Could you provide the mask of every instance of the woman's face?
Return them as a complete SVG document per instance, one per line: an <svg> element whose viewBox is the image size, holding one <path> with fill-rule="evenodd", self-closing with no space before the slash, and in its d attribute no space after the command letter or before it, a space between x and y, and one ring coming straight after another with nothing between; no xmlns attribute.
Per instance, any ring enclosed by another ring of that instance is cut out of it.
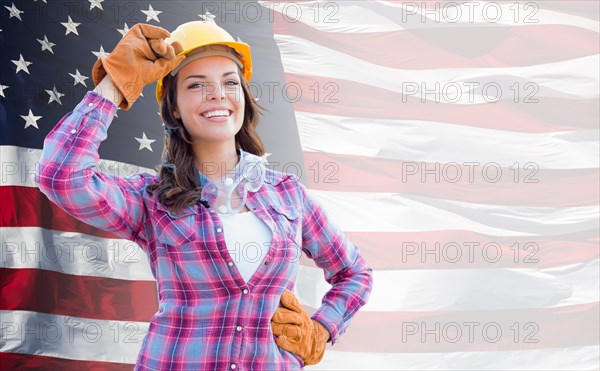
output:
<svg viewBox="0 0 600 371"><path fill-rule="evenodd" d="M226 141L234 141L235 134L241 129L243 121L245 104L241 81L236 63L228 58L220 56L212 56L198 59L183 67L177 74L177 107L174 113L176 118L181 118L185 127L194 143Z"/></svg>

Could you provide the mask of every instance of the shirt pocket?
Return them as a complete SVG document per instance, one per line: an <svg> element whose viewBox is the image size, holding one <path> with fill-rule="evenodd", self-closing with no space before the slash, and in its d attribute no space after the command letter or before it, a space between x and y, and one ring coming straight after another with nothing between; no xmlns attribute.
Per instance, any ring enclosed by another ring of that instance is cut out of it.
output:
<svg viewBox="0 0 600 371"><path fill-rule="evenodd" d="M157 204L157 210L158 208L156 231L158 244L180 248L196 240L197 228L197 214L195 204L184 209L180 213L175 214L170 211L165 209L161 204Z"/></svg>
<svg viewBox="0 0 600 371"><path fill-rule="evenodd" d="M275 221L284 237L288 238L296 242L300 225L300 213L298 208L293 206L289 206L271 205L270 208Z"/></svg>
<svg viewBox="0 0 600 371"><path fill-rule="evenodd" d="M281 244L276 246L277 254L287 262L290 263L298 263L301 256L301 219L300 210L294 206L278 206L272 205L271 208L273 217L278 230L282 237Z"/></svg>

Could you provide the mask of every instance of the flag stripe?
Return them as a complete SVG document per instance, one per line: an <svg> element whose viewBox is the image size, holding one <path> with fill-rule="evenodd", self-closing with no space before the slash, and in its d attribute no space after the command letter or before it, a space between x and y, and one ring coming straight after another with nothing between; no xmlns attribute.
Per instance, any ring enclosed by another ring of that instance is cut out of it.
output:
<svg viewBox="0 0 600 371"><path fill-rule="evenodd" d="M439 1L411 1L405 2L376 1L365 3L359 3L354 1L342 2L336 2L337 7L318 18L314 16L315 9L311 9L312 2L300 3L293 7L302 9L286 9L286 2L276 1L259 1L263 4L267 4L275 11L288 14L289 23L302 22L324 31L333 32L345 32L353 34L402 30L408 30L415 32L420 29L441 28L445 29L459 25L469 25L473 27L487 26L492 27L537 24L569 25L586 29L596 32L600 30L598 22L588 18L556 12L538 7L531 8L530 2L520 2L500 3L479 1L474 4L479 10L469 12L469 6L459 2L451 2L447 5L450 9L445 11ZM492 10L489 14L482 9L488 3L492 3L494 10L499 8L497 16ZM460 16L448 12L457 8L461 9L456 11ZM426 10L441 9L438 13ZM515 20L515 13L522 15ZM328 11L325 7L321 11ZM518 11L513 8L517 5Z"/></svg>
<svg viewBox="0 0 600 371"><path fill-rule="evenodd" d="M294 104L294 108L299 111L333 115L341 114L345 116L387 119L407 119L440 122L483 128L529 133L539 133L563 131L592 130L598 127L596 119L600 113L597 99L567 99L548 97L541 98L533 85L529 86L521 85L506 89L499 90L498 99L491 99L489 104L479 104L463 105L452 104L451 94L456 90L451 89L451 85L426 87L437 101L422 101L416 94L416 90L409 94L402 94L377 86L371 86L358 82L330 77L323 77L307 74L287 73L286 78L286 85L281 88L281 94ZM448 94L443 93L447 88Z"/></svg>
<svg viewBox="0 0 600 371"><path fill-rule="evenodd" d="M600 172L596 169L540 169L529 163L526 170L522 162L519 167L501 168L501 176L493 180L487 173L492 165L477 166L469 164L398 161L384 158L322 152L313 152L307 151L303 153L306 171L305 176L310 188L316 190L346 192L351 191L380 192L393 192L449 199L466 202L545 207L589 206L598 204L600 200L599 192L588 185L600 183ZM489 194L495 195L490 199Z"/></svg>
<svg viewBox="0 0 600 371"><path fill-rule="evenodd" d="M0 187L0 196L4 202L0 210L0 227L40 227L51 230L82 233L107 238L117 238L114 234L104 231L75 219L55 204L49 201L47 197L40 192L39 189L31 187L5 186Z"/></svg>
<svg viewBox="0 0 600 371"><path fill-rule="evenodd" d="M475 163L483 165L492 164L502 167L509 167L525 158L542 168L598 168L600 160L599 146L593 141L598 135L598 130L547 134L515 133L505 131L473 128L427 121L382 119L372 118L368 120L340 115L334 116L296 111L296 115L303 151L338 153L387 158L408 161ZM555 156L557 149L563 155ZM333 136L336 140L330 141Z"/></svg>
<svg viewBox="0 0 600 371"><path fill-rule="evenodd" d="M38 269L18 269L0 268L0 278L3 288L3 300L0 306L0 310L19 310L105 320L118 319L124 321L149 321L158 308L156 290L156 282L121 280L104 277L95 277L82 275L76 276L63 273Z"/></svg>
<svg viewBox="0 0 600 371"><path fill-rule="evenodd" d="M597 303L600 290L600 275L598 271L598 260L591 261L564 266L541 269L509 269L497 268L442 270L433 269L374 271L374 287L368 303L363 307L362 312L383 312L410 311L414 312L468 310L479 311L545 308ZM323 296L331 286L323 280L321 269L300 266L299 273L307 284L296 288L302 303L313 308L319 308ZM520 289L515 292L515 286Z"/></svg>
<svg viewBox="0 0 600 371"><path fill-rule="evenodd" d="M360 231L365 232L405 232L445 230L470 230L476 233L498 236L548 236L572 233L598 228L599 206L566 207L554 209L538 207L524 207L487 204L476 204L412 195L401 195L393 193L338 192L311 190L311 194L318 199L343 231L352 232ZM360 219L355 218L360 215Z"/></svg>
<svg viewBox="0 0 600 371"><path fill-rule="evenodd" d="M0 343L0 352L6 352L32 354L76 360L102 362L126 363L133 364L139 351L144 336L148 329L148 323L142 322L107 320L73 317L35 312L14 310L16 311L0 311L3 321L3 331L9 339L5 342Z"/></svg>
<svg viewBox="0 0 600 371"><path fill-rule="evenodd" d="M64 273L70 275L81 275L126 280L154 281L154 277L151 271L147 254L134 242L122 239L111 239L89 235L78 232L65 232L35 227L0 227L3 239L0 249L0 267L9 268L19 268L40 269Z"/></svg>
<svg viewBox="0 0 600 371"><path fill-rule="evenodd" d="M535 83L539 88L539 98L555 97L589 99L598 97L598 83L599 73L595 68L599 62L599 56L595 55L571 59L566 61L519 67L501 68L469 68L412 70L383 67L322 46L318 43L293 36L276 34L275 37L281 54L284 71L288 73L301 74L308 70L312 75L330 78L348 80L371 86L383 86L392 91L399 93L412 93L411 84L418 86L423 84L429 89L433 89L438 84L447 84L454 82L458 93L455 104L489 103L488 95L497 93L477 92L469 94L470 87L465 82L476 84L480 87L490 83L496 84L507 90L516 83L524 84L530 82ZM433 101L431 95L423 91L415 94L422 99ZM548 74L561 74L564 78L554 80L546 78ZM362 71L358 75L355 71Z"/></svg>
<svg viewBox="0 0 600 371"><path fill-rule="evenodd" d="M502 237L482 235L468 231L460 230L413 232L355 232L347 233L349 239L359 247L366 260L377 270L406 269L454 269L477 268L548 268L568 264L589 261L600 258L598 228L570 235L554 236L550 238L531 236L510 236Z"/></svg>
<svg viewBox="0 0 600 371"><path fill-rule="evenodd" d="M336 347L328 348L321 362L309 369L314 370L398 370L400 365L405 370L427 369L444 370L450 369L479 371L492 367L499 370L508 370L514 368L517 364L519 369L544 371L549 370L558 370L573 371L573 363L577 363L577 368L590 370L597 369L597 355L600 351L600 347L592 345L579 347L561 347L559 351L552 349L500 351L445 352L401 353L386 353L348 352L338 351ZM358 368L362 365L368 365L368 368Z"/></svg>
<svg viewBox="0 0 600 371"><path fill-rule="evenodd" d="M59 370L77 370L100 371L110 370L113 371L129 371L133 368L131 364L123 363L104 362L96 361L85 361L62 358L33 354L24 354L5 352L0 353L0 361L5 368L17 370L24 369L36 369Z"/></svg>
<svg viewBox="0 0 600 371"><path fill-rule="evenodd" d="M304 39L319 40L320 45L368 62L382 66L403 69L469 68L478 67L506 67L542 64L586 56L598 53L600 48L597 42L598 33L573 26L549 25L529 25L522 27L493 27L455 26L451 29L442 28L432 29L427 32L411 32L406 30L382 32L356 33L333 32L323 31L301 22L288 22L281 13L275 11L273 28L276 34L293 36ZM465 43L461 36L476 33L481 37L491 42L483 49L481 44ZM443 44L430 44L422 41L444 40ZM388 52L393 49L402 51L401 56ZM556 48L562 49L560 54L555 52ZM533 51L530 45L538 45Z"/></svg>

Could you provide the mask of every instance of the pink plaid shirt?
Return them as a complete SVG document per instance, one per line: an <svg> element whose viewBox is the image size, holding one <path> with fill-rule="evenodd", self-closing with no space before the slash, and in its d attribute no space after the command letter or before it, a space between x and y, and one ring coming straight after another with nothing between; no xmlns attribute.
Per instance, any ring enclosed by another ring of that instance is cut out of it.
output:
<svg viewBox="0 0 600 371"><path fill-rule="evenodd" d="M324 271L325 280L332 285L312 318L323 324L330 332L332 346L345 331L352 317L366 302L372 288L372 273L357 249L326 215L321 205L310 196L297 177L266 168L264 183L258 191L248 193L247 205L272 231L272 242L263 263L248 282L244 281L226 247L220 219L213 209L195 203L176 216L167 211L157 200L156 193L148 194L144 188L158 181L158 176L144 173L129 177L116 177L93 169L99 159L98 147L107 136L107 131L116 111L115 105L94 92L88 92L74 110L63 117L46 138L36 178L40 189L47 197L77 219L137 243L147 254L153 274L157 281L159 308L152 318L137 359L135 370L233 370L286 370L304 368L301 358L277 346L270 323L284 289L293 289L302 251ZM208 181L207 177L199 171L199 178Z"/></svg>

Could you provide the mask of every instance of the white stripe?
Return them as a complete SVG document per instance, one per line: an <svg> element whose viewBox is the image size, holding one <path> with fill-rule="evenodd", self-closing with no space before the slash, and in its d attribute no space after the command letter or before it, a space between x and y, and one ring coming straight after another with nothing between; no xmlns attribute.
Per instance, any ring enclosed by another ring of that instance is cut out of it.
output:
<svg viewBox="0 0 600 371"><path fill-rule="evenodd" d="M591 370L598 369L600 349L599 345L555 349L543 349L500 351L449 352L403 353L385 353L347 352L337 351L328 346L320 363L316 365L304 367L306 371L328 370L363 370L367 371L376 370L514 370L561 370L570 371L576 368L582 370Z"/></svg>
<svg viewBox="0 0 600 371"><path fill-rule="evenodd" d="M410 161L455 163L477 162L482 166L490 162L506 168L519 164L534 163L541 168L567 169L596 168L600 165L600 154L598 142L599 130L590 130L574 132L538 133L533 134L423 121L348 117L296 111L296 119L301 139L302 149L308 151L344 154Z"/></svg>
<svg viewBox="0 0 600 371"><path fill-rule="evenodd" d="M2 239L0 247L0 267L18 269L40 269L75 275L101 277L126 280L154 281L146 253L134 242L122 239L109 239L72 232L55 231L37 227L1 227L0 232Z"/></svg>
<svg viewBox="0 0 600 371"><path fill-rule="evenodd" d="M552 208L542 207L527 207L496 205L437 199L431 197L394 193L339 192L316 190L309 191L321 203L331 218L344 232L408 232L450 230L467 230L477 233L495 236L526 236L541 235L548 236L578 232L597 228L600 207L594 206Z"/></svg>
<svg viewBox="0 0 600 371"><path fill-rule="evenodd" d="M0 311L1 322L0 326L2 338L0 345L0 352L7 352L39 355L77 360L125 363L134 364L144 336L148 330L149 323L145 322L101 320L25 311Z"/></svg>
<svg viewBox="0 0 600 371"><path fill-rule="evenodd" d="M37 187L35 180L35 172L39 165L42 150L8 145L0 145L1 173L0 186L22 186ZM157 174L153 169L145 168L137 165L114 161L110 160L100 159L96 169L110 175L122 177L126 177L141 173Z"/></svg>
<svg viewBox="0 0 600 371"><path fill-rule="evenodd" d="M367 304L360 311L392 312L397 311L455 311L494 310L560 307L599 302L600 290L599 259L592 261L545 269L527 269L527 264L521 269L508 268L464 269L446 270L426 269L378 271L373 272L373 288ZM323 271L319 268L300 266L296 286L297 296L301 303L313 308L319 308L323 297L331 286L323 278Z"/></svg>
<svg viewBox="0 0 600 371"><path fill-rule="evenodd" d="M491 27L527 25L567 25L598 32L600 28L599 22L587 18L539 8L536 2L508 2L504 3L479 1L469 1L468 7L464 1L448 2L437 2L438 9L426 9L421 1L411 1L406 4L383 1L315 1L303 3L289 3L277 1L258 1L264 6L285 15L288 23L302 22L321 31L347 33L371 33L446 27L456 27L457 23L462 27L478 27L487 26ZM380 14L384 12L392 13L395 17L386 17ZM383 4L385 8L373 3Z"/></svg>
<svg viewBox="0 0 600 371"><path fill-rule="evenodd" d="M346 80L379 88L383 88L427 101L433 101L452 104L471 104L496 102L500 99L513 99L515 95L515 82L519 82L519 90L525 88L525 83L530 83L528 93L532 93L531 99L540 99L549 97L593 99L599 97L599 69L600 58L599 54L550 63L519 67L485 68L456 68L420 70L399 69L377 65L298 37L287 35L275 35L285 72L303 75L308 74L316 76ZM539 91L530 90L538 87Z"/></svg>

